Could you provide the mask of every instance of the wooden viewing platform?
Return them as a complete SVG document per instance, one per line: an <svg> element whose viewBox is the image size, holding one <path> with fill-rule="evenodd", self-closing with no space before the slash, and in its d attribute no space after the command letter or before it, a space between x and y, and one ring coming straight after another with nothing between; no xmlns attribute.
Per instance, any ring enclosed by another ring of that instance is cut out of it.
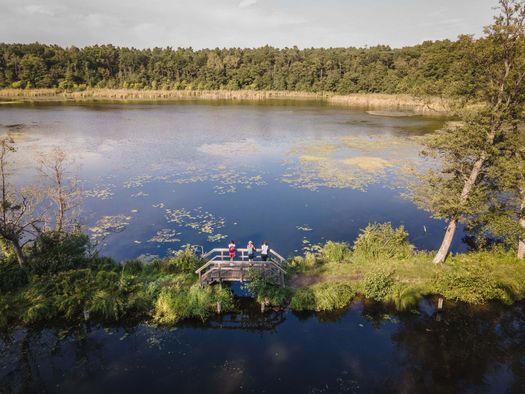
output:
<svg viewBox="0 0 525 394"><path fill-rule="evenodd" d="M260 255L260 249L257 249L256 257L250 262L248 258L248 249L238 249L234 260L230 261L228 248L216 248L211 250L201 257L208 261L195 272L199 275L199 280L202 286L209 285L214 283L231 282L243 282L248 279L251 272L260 272L266 280L270 281L284 287L284 276L286 272L282 266L285 261L283 257L273 250L269 249L268 261L262 261Z"/></svg>

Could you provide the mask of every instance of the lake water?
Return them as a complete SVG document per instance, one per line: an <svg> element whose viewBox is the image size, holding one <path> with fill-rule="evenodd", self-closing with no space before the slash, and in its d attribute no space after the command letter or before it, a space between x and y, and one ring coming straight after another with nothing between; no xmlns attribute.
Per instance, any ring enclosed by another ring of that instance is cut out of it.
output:
<svg viewBox="0 0 525 394"><path fill-rule="evenodd" d="M347 310L337 314L299 315L289 312L272 312L262 315L258 311L245 307L242 312L222 316L207 323L187 322L174 329L157 328L141 325L130 328L83 327L70 331L53 328L17 331L0 339L0 393L40 392L45 393L212 393L344 393L367 392L442 393L470 392L477 393L523 392L525 388L525 316L523 303L505 308L490 306L477 310L460 305L437 313L432 307L436 302L422 301L419 314L394 314L378 305L357 303Z"/></svg>
<svg viewBox="0 0 525 394"><path fill-rule="evenodd" d="M257 104L230 104L218 102L188 102L153 104L61 104L53 103L0 105L0 127L2 132L11 134L17 143L17 181L23 183L39 182L33 175L37 156L61 147L75 161L70 170L80 178L84 195L81 217L84 228L98 243L104 254L120 259L157 255L164 256L186 244L200 245L207 249L226 245L231 237L242 247L251 239L257 244L267 239L273 248L285 256L300 253L312 245L328 240L352 242L362 228L370 222L391 222L395 225L404 224L417 248L433 249L438 248L445 224L432 218L401 196L410 168L426 165L418 157L420 146L417 137L442 127L443 119L402 116L323 105L318 103L277 101ZM453 246L454 251L466 249L459 233Z"/></svg>

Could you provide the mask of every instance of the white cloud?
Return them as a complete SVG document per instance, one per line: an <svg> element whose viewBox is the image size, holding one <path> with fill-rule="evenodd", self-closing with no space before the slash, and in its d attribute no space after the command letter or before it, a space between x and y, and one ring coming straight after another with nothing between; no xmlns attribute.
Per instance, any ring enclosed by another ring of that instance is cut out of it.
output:
<svg viewBox="0 0 525 394"><path fill-rule="evenodd" d="M257 2L257 0L241 0L238 6L241 8L244 8L249 7L256 4Z"/></svg>
<svg viewBox="0 0 525 394"><path fill-rule="evenodd" d="M50 16L54 16L54 12L51 10L41 5L31 4L23 7L24 11L30 14L37 14Z"/></svg>

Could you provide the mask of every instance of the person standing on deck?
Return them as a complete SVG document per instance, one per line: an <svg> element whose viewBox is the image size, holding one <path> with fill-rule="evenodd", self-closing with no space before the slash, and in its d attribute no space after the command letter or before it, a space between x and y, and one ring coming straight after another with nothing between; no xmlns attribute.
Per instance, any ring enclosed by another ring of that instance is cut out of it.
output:
<svg viewBox="0 0 525 394"><path fill-rule="evenodd" d="M252 241L249 241L247 246L248 254L248 259L249 261L253 261L256 249Z"/></svg>
<svg viewBox="0 0 525 394"><path fill-rule="evenodd" d="M262 261L266 261L268 260L269 250L269 246L267 241L264 241L261 246L261 257Z"/></svg>
<svg viewBox="0 0 525 394"><path fill-rule="evenodd" d="M228 245L230 261L234 261L234 260L236 256L236 249L235 242L232 240L231 240L229 245Z"/></svg>

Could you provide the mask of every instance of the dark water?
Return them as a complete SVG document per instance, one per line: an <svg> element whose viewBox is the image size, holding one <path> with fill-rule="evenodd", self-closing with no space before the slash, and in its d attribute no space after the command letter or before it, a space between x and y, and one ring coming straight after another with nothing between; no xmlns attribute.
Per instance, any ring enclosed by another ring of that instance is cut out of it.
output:
<svg viewBox="0 0 525 394"><path fill-rule="evenodd" d="M418 117L381 116L364 111L304 103L280 102L256 105L186 102L166 104L20 104L0 105L0 127L17 141L17 181L24 183L39 182L32 176L38 154L48 154L58 145L74 159L72 170L81 180L85 195L81 215L85 228L98 242L103 253L121 259L144 255L164 255L187 244L203 245L205 249L224 245L232 237L242 247L249 239L258 244L267 239L283 256L301 252L303 248L329 239L352 242L361 228L372 222L391 221L394 225L404 224L410 233L412 242L419 248L433 249L439 247L444 225L400 196L406 181L406 168L426 165L417 157L420 147L416 136L439 129L444 120ZM453 250L464 249L459 233Z"/></svg>
<svg viewBox="0 0 525 394"><path fill-rule="evenodd" d="M175 329L156 328L142 325L130 329L91 327L67 332L59 329L23 330L10 334L0 341L0 392L97 393L173 392L178 393L265 393L432 392L450 393L463 392L479 393L523 392L525 388L525 317L523 303L507 308L490 306L478 311L464 306L448 307L438 315L428 302L423 301L420 314L393 314L379 306L358 304L339 314L321 315L297 315L290 312L273 312L263 315L252 309L205 323L187 323Z"/></svg>

